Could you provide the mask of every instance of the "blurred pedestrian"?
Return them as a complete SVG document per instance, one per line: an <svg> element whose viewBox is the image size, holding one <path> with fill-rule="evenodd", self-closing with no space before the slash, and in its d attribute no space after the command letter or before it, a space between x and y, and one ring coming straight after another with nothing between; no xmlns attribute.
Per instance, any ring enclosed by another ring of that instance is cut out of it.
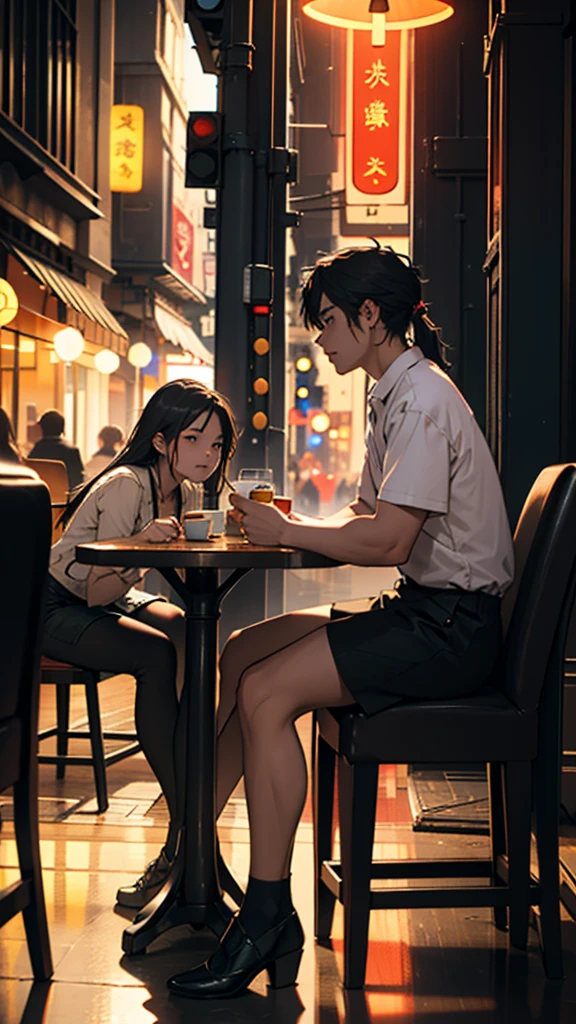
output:
<svg viewBox="0 0 576 1024"><path fill-rule="evenodd" d="M56 460L65 463L68 475L69 488L70 492L84 482L84 468L79 449L68 442L63 436L65 425L64 417L58 410L46 410L38 421L43 436L34 446L29 454L29 458L36 459Z"/></svg>
<svg viewBox="0 0 576 1024"><path fill-rule="evenodd" d="M124 433L120 427L116 425L106 425L100 431L98 435L99 448L85 466L85 479L89 480L105 469L118 453L118 450L125 444L125 437Z"/></svg>
<svg viewBox="0 0 576 1024"><path fill-rule="evenodd" d="M357 485L356 479L344 475L338 484L334 497L334 510L337 511L341 508L351 503L354 499L356 495Z"/></svg>
<svg viewBox="0 0 576 1024"><path fill-rule="evenodd" d="M17 463L22 461L13 427L10 418L3 408L0 407L0 461Z"/></svg>

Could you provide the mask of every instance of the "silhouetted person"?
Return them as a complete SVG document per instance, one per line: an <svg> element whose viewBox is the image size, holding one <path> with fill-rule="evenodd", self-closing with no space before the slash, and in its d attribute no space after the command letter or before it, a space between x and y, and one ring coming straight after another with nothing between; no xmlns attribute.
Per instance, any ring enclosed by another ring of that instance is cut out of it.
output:
<svg viewBox="0 0 576 1024"><path fill-rule="evenodd" d="M84 479L84 468L78 448L70 444L63 436L65 421L63 415L56 410L48 410L39 418L39 423L43 436L34 446L28 455L32 459L41 459L61 461L66 465L70 491L82 483Z"/></svg>
<svg viewBox="0 0 576 1024"><path fill-rule="evenodd" d="M87 463L85 467L85 475L87 480L91 479L107 467L117 455L120 447L125 443L125 438L124 433L120 427L115 425L106 425L100 431L98 435L99 448Z"/></svg>
<svg viewBox="0 0 576 1024"><path fill-rule="evenodd" d="M15 435L10 418L3 408L0 407L0 461L16 463L21 462L21 457L18 448Z"/></svg>

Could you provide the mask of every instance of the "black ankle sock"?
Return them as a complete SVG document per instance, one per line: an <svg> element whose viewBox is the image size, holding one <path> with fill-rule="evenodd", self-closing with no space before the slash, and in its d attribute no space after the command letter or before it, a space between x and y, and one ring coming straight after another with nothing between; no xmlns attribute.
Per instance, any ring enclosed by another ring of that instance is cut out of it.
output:
<svg viewBox="0 0 576 1024"><path fill-rule="evenodd" d="M268 881L249 876L248 885L239 916L242 925L251 939L256 940L261 937L264 933L286 918L293 910L290 887L290 877L277 881Z"/></svg>

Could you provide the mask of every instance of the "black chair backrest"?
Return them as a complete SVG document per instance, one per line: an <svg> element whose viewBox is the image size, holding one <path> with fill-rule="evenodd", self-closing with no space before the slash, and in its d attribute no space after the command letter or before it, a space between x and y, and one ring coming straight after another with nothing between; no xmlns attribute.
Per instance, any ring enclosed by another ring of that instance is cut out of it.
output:
<svg viewBox="0 0 576 1024"><path fill-rule="evenodd" d="M508 697L522 710L531 711L538 706L544 678L566 602L571 591L571 583L576 560L576 464L550 466L540 473L527 498L517 525L514 537L516 568L515 581L503 600L503 617L506 634L504 657L503 687Z"/></svg>
<svg viewBox="0 0 576 1024"><path fill-rule="evenodd" d="M48 487L32 472L24 467L0 462L0 719L17 715L24 719L30 715L29 707L32 691L38 676L44 598L51 539L51 508Z"/></svg>

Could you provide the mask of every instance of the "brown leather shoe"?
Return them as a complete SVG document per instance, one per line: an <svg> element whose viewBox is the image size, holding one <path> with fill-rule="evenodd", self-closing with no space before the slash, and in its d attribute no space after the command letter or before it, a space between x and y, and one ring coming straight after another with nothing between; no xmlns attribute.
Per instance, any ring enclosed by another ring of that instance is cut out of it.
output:
<svg viewBox="0 0 576 1024"><path fill-rule="evenodd" d="M143 874L136 882L131 885L120 887L117 892L116 899L118 904L133 909L141 909L156 895L162 886L172 866L172 862L168 858L163 847L158 857L148 864Z"/></svg>

